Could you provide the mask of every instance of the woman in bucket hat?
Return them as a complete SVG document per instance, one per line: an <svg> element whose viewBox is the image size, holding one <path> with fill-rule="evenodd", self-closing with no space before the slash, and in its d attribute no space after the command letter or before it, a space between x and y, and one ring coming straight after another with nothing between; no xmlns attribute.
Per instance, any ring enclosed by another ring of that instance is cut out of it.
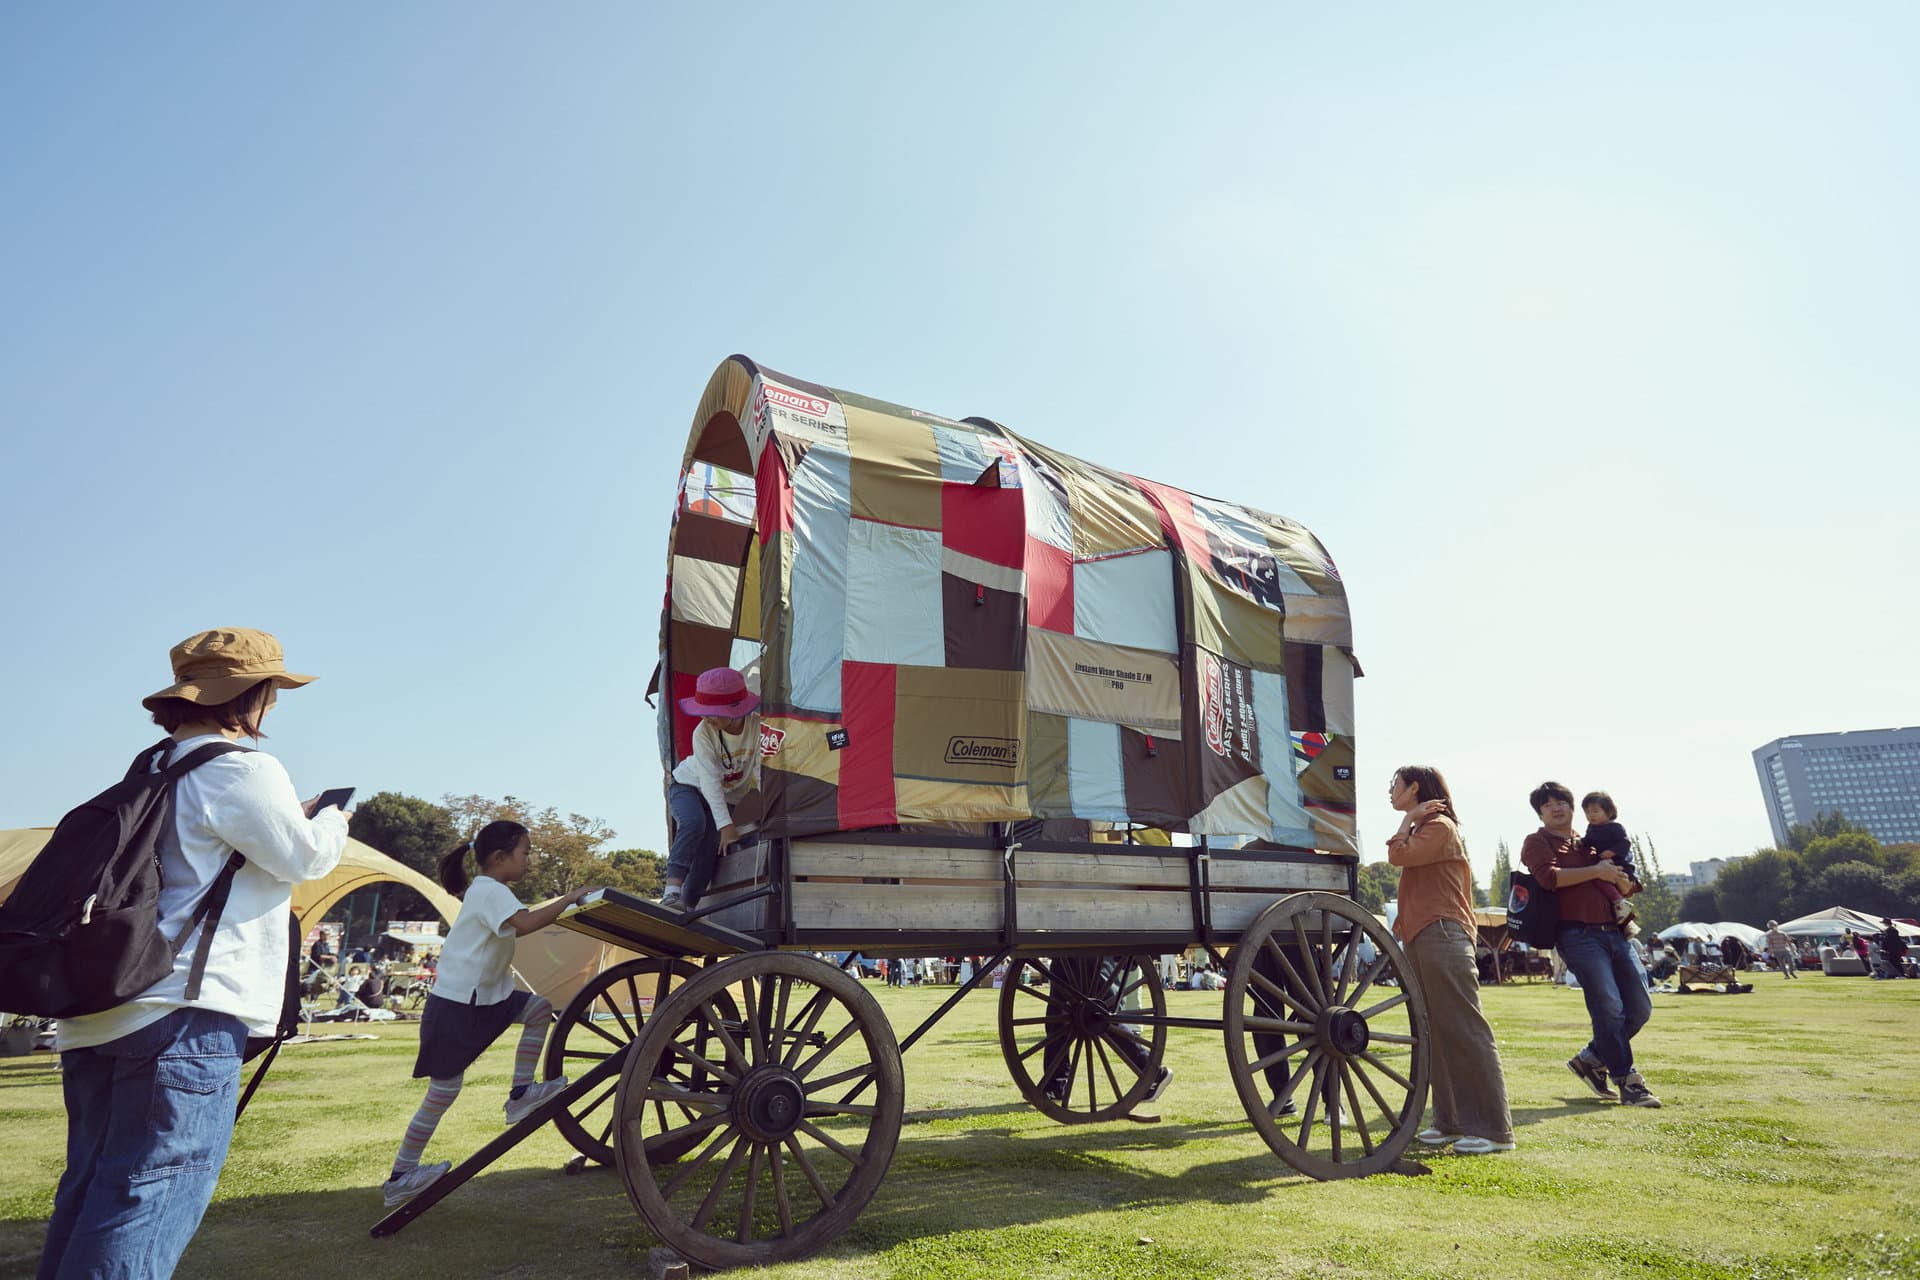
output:
<svg viewBox="0 0 1920 1280"><path fill-rule="evenodd" d="M281 762L265 752L234 746L242 736L256 740L280 689L298 688L314 678L287 672L278 640L258 629L224 628L196 634L171 649L174 683L142 701L172 740L154 759L157 768L214 744L230 747L179 778L174 795L174 839L161 841L160 928L168 938L179 938L232 853L243 855L196 984L192 970L198 938L187 938L171 974L116 1009L60 1020L57 1032L68 1121L67 1164L59 1183L38 1276L169 1276L204 1216L225 1159L235 1119L242 1050L249 1031L271 1035L281 1011L289 946L288 925L292 884L326 875L337 865L347 841L348 815L333 807L310 817Z"/></svg>
<svg viewBox="0 0 1920 1280"><path fill-rule="evenodd" d="M738 836L729 808L760 786L758 696L749 691L743 674L731 667L719 667L700 674L694 695L678 700L681 711L700 720L693 737L691 753L675 767L667 800L674 828L661 905L670 909L691 909L703 894L720 852Z"/></svg>

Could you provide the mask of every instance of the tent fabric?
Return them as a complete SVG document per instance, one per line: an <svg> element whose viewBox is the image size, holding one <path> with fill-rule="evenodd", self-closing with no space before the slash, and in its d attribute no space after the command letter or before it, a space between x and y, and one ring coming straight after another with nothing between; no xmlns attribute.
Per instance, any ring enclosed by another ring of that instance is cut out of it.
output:
<svg viewBox="0 0 1920 1280"><path fill-rule="evenodd" d="M1142 822L1177 833L1254 836L1288 847L1355 854L1352 642L1344 585L1327 551L1306 528L1286 518L1123 474L1051 450L985 418L953 419L792 378L733 355L716 370L698 406L682 464L660 637L667 696L660 700L660 746L668 770L690 750L693 722L676 708L700 672L757 651L762 664L762 830L797 835L896 824L1068 818Z"/></svg>
<svg viewBox="0 0 1920 1280"><path fill-rule="evenodd" d="M1791 936L1802 937L1839 937L1843 931L1850 930L1856 934L1877 934L1885 930L1884 918L1857 911L1841 906L1836 906L1781 923L1780 929ZM1896 922L1896 928L1906 937L1920 937L1920 927Z"/></svg>

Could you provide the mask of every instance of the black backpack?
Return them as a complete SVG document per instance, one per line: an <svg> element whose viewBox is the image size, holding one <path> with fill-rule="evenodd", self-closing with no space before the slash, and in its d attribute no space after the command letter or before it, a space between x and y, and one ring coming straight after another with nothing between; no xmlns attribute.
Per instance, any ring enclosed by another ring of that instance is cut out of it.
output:
<svg viewBox="0 0 1920 1280"><path fill-rule="evenodd" d="M43 1017L73 1017L114 1009L168 976L187 938L205 920L185 996L197 1000L213 934L244 856L233 852L178 938L169 940L159 928L158 902L161 889L160 841L172 838L177 779L218 755L251 749L229 742L209 744L156 771L174 744L170 738L140 753L121 782L66 814L0 910L0 1010Z"/></svg>
<svg viewBox="0 0 1920 1280"><path fill-rule="evenodd" d="M1549 949L1555 946L1558 922L1557 894L1545 888L1530 873L1515 870L1510 873L1510 888L1507 909L1509 935L1535 949Z"/></svg>

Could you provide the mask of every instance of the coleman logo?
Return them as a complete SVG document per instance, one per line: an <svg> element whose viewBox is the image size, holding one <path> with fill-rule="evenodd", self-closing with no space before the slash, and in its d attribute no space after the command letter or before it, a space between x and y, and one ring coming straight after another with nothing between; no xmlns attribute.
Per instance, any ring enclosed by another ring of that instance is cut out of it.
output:
<svg viewBox="0 0 1920 1280"><path fill-rule="evenodd" d="M1228 752L1226 737L1224 676L1220 660L1213 655L1203 653L1201 678L1202 686L1204 734L1208 747L1217 755L1225 757Z"/></svg>
<svg viewBox="0 0 1920 1280"><path fill-rule="evenodd" d="M989 737L955 736L948 740L944 756L945 763L994 766L1012 769L1019 766L1019 743L1017 739Z"/></svg>
<svg viewBox="0 0 1920 1280"><path fill-rule="evenodd" d="M770 402L774 405L816 418L827 418L830 403L825 399L789 390L775 385L762 383L764 392Z"/></svg>
<svg viewBox="0 0 1920 1280"><path fill-rule="evenodd" d="M770 757L779 753L782 747L786 734L784 730L762 723L760 727L759 748L761 757Z"/></svg>

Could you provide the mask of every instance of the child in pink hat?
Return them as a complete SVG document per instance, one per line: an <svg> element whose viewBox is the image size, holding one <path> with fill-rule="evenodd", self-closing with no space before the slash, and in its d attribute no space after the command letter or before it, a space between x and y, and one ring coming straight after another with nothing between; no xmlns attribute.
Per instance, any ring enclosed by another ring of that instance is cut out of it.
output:
<svg viewBox="0 0 1920 1280"><path fill-rule="evenodd" d="M674 828L661 906L678 910L689 909L700 901L720 852L738 837L729 808L760 786L758 695L749 691L743 674L730 667L708 669L699 676L694 695L678 700L681 712L701 719L693 735L692 752L675 767L667 801Z"/></svg>

